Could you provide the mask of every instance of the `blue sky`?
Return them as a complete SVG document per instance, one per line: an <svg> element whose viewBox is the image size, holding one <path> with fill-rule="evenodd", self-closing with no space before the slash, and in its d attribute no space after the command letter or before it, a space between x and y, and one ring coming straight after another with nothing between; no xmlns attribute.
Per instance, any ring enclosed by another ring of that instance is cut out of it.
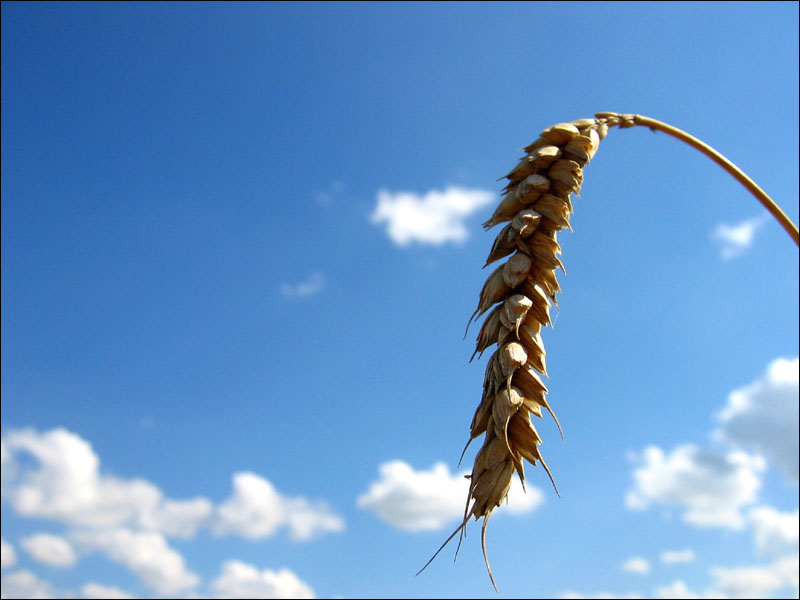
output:
<svg viewBox="0 0 800 600"><path fill-rule="evenodd" d="M495 235L482 229L522 148L549 125L608 111L640 113L684 128L735 161L798 222L798 3L93 3L2 3L2 597L495 597L480 552L479 528L472 524L455 565L451 546L421 575L413 576L457 524L467 495L463 477L478 446L456 467L480 395L486 356L469 364L478 328L461 338L488 271L481 270ZM565 269L554 328L545 330L551 402L565 431L565 443L547 419L539 425L544 455L562 493L557 498L541 468L528 468L528 495L515 490L488 527L488 549L501 597L798 597L798 248L747 192L709 160L667 136L635 128L610 131L588 169L569 232L560 233Z"/></svg>

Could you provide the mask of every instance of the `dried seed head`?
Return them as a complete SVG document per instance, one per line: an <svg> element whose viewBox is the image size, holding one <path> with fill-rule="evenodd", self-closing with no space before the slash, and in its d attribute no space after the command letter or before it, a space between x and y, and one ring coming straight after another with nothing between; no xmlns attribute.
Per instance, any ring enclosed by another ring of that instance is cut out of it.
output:
<svg viewBox="0 0 800 600"><path fill-rule="evenodd" d="M484 434L483 443L474 459L464 520L442 547L457 533L463 531L471 517L483 518L482 543L486 564L485 532L490 515L506 496L515 470L524 484L523 460L542 466L552 481L552 476L539 451L541 440L530 419L531 414L540 417L546 409L562 430L547 400L548 390L540 375L547 376L546 354L541 334L542 325L551 324L550 309L560 289L554 269L565 269L558 256L561 251L556 232L569 226L572 207L571 195L579 191L583 182L583 167L590 163L609 127L634 125L635 116L612 113L597 113L594 118L556 124L544 130L536 140L524 148L525 154L508 174L504 195L491 217L484 224L485 229L508 221L495 239L486 264L510 256L506 263L497 267L487 279L481 291L477 308L470 321L496 305L487 316L478 334L474 356L496 343L497 348L487 361L481 400L470 425L470 440Z"/></svg>

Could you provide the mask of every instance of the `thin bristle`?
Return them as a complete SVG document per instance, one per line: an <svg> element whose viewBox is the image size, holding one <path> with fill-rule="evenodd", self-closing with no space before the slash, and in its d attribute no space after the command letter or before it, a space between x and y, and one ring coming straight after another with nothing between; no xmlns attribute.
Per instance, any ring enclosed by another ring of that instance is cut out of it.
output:
<svg viewBox="0 0 800 600"><path fill-rule="evenodd" d="M414 575L417 576L425 570L433 561L439 553L440 553L459 531L464 529L468 521L468 518L465 518L464 520L451 534L439 548L424 566Z"/></svg>
<svg viewBox="0 0 800 600"><path fill-rule="evenodd" d="M481 543L483 555L488 573L492 584L495 590L495 592L499 593L499 591L494 578L489 561L486 548L486 531L489 519L491 512L484 517L481 535Z"/></svg>

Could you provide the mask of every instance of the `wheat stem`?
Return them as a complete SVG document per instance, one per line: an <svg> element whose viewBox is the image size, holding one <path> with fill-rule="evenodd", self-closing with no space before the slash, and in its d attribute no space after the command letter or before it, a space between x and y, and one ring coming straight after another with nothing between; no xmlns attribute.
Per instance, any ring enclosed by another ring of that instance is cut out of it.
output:
<svg viewBox="0 0 800 600"><path fill-rule="evenodd" d="M660 121L644 116L635 114L633 115L620 115L623 119L619 127L624 128L630 123L666 133L686 143L704 154L718 164L730 174L755 196L758 201L767 209L786 231L798 246L800 246L800 237L798 233L798 228L783 211L755 182L733 163L709 145L682 130Z"/></svg>

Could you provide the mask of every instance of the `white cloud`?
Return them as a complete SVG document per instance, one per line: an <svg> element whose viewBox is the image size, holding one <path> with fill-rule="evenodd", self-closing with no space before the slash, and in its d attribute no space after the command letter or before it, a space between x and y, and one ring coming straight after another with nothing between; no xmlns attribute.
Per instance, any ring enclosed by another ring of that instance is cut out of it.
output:
<svg viewBox="0 0 800 600"><path fill-rule="evenodd" d="M4 575L0 584L0 589L2 589L2 598L29 599L48 599L60 597L59 595L50 583L37 577L35 574L27 570L23 570Z"/></svg>
<svg viewBox="0 0 800 600"><path fill-rule="evenodd" d="M798 570L800 566L797 556L778 559L769 565L763 566L728 568L711 568L711 574L716 586L727 596L731 598L747 598L751 599L772 597L776 593L785 588L792 588L795 595L798 591Z"/></svg>
<svg viewBox="0 0 800 600"><path fill-rule="evenodd" d="M114 561L123 565L139 576L144 584L153 589L159 594L167 596L189 591L199 584L199 577L187 569L183 557L175 550L168 545L164 537L156 532L138 532L122 528L103 530L84 530L71 533L71 538L78 546L87 551L100 551Z"/></svg>
<svg viewBox="0 0 800 600"><path fill-rule="evenodd" d="M643 596L635 592L629 593L625 595L609 593L610 592L603 592L587 595L582 594L573 590L567 590L560 594L558 598L567 599L572 599L576 600L587 599L639 599L643 597Z"/></svg>
<svg viewBox="0 0 800 600"><path fill-rule="evenodd" d="M748 519L754 532L756 546L761 553L770 556L779 556L785 554L798 554L798 544L800 521L798 508L791 512L781 512L772 507L761 506L749 510Z"/></svg>
<svg viewBox="0 0 800 600"><path fill-rule="evenodd" d="M741 512L741 508L756 501L762 483L760 475L766 466L762 458L739 452L733 452L726 455L691 445L681 445L668 454L656 446L648 446L636 459L640 465L633 472L635 487L627 493L625 501L628 508L642 510L655 503L676 506L685 509L683 520L695 526L718 526L740 529L746 524Z"/></svg>
<svg viewBox="0 0 800 600"><path fill-rule="evenodd" d="M323 275L318 272L313 273L303 281L295 284L283 283L280 286L280 293L286 297L308 297L313 296L321 292L325 285L325 280Z"/></svg>
<svg viewBox="0 0 800 600"><path fill-rule="evenodd" d="M641 575L645 575L649 573L651 569L650 563L642 557L633 557L619 565L622 571Z"/></svg>
<svg viewBox="0 0 800 600"><path fill-rule="evenodd" d="M162 528L167 534L191 537L211 513L211 504L207 500L167 501L155 485L142 479L122 479L100 473L100 460L89 443L76 434L63 429L56 429L40 434L32 429L10 431L4 439L11 463L19 455L28 455L36 460L38 469L28 464L25 469L17 468L14 479L7 483L8 493L16 512L24 516L49 519L74 526L93 527L113 527L123 525Z"/></svg>
<svg viewBox="0 0 800 600"><path fill-rule="evenodd" d="M694 561L696 557L695 552L691 549L681 549L683 550L667 551L661 552L660 559L663 564L668 564L689 563Z"/></svg>
<svg viewBox="0 0 800 600"><path fill-rule="evenodd" d="M16 565L17 561L16 553L13 546L4 539L0 537L0 568L4 569L13 567Z"/></svg>
<svg viewBox="0 0 800 600"><path fill-rule="evenodd" d="M99 600L126 600L134 597L117 587L98 584L93 582L89 582L81 587L81 597L86 599Z"/></svg>
<svg viewBox="0 0 800 600"><path fill-rule="evenodd" d="M300 579L291 571L285 568L275 571L267 569L260 571L255 567L239 561L233 560L224 563L219 577L212 582L212 587L216 598L237 598L242 599L265 598L275 599L290 598L315 598L312 588Z"/></svg>
<svg viewBox="0 0 800 600"><path fill-rule="evenodd" d="M303 498L288 498L280 494L275 488L272 483L256 474L244 472L235 474L233 478L233 495L217 508L215 530L219 534L237 534L247 538L256 539L274 535L280 527L287 527L292 540L307 540L322 532L336 532L344 530L344 521L336 515L323 503L313 504Z"/></svg>
<svg viewBox="0 0 800 600"><path fill-rule="evenodd" d="M147 510L139 511L136 525L146 530L155 530L172 537L191 538L195 536L199 528L209 525L213 511L213 504L205 498L194 498L196 499L178 501L166 499L162 499Z"/></svg>
<svg viewBox="0 0 800 600"><path fill-rule="evenodd" d="M399 459L379 465L379 479L370 484L369 489L358 497L357 502L359 507L373 512L383 520L398 528L410 531L437 530L452 522L457 522L463 518L469 487L468 480L461 474L451 474L445 463L439 461L428 470L415 471L411 466ZM509 493L508 513L521 514L533 510L543 501L544 495L538 488L529 484L525 494L516 478Z"/></svg>
<svg viewBox="0 0 800 600"><path fill-rule="evenodd" d="M701 594L690 589L684 581L680 580L676 580L670 584L656 588L654 592L655 598L668 600L689 599L716 599L727 598L719 590L707 590Z"/></svg>
<svg viewBox="0 0 800 600"><path fill-rule="evenodd" d="M507 512L513 515L521 515L533 511L544 502L545 496L543 491L539 488L533 485L528 481L524 489L515 475L508 493L508 499L503 513Z"/></svg>
<svg viewBox="0 0 800 600"><path fill-rule="evenodd" d="M777 358L768 365L765 375L753 382L730 393L725 407L717 417L722 426L714 432L715 437L736 446L753 449L764 454L769 460L782 469L792 481L798 482L798 439L800 432L798 425L800 418L798 410L798 359Z"/></svg>
<svg viewBox="0 0 800 600"><path fill-rule="evenodd" d="M367 492L358 497L357 503L360 508L366 509L376 514L385 521L399 528L411 531L436 530L455 520L462 519L469 487L467 481L459 474L451 475L446 464L438 462L430 470L416 471L409 465L402 461L396 460L381 464L379 468L380 478L371 484Z"/></svg>
<svg viewBox="0 0 800 600"><path fill-rule="evenodd" d="M769 215L764 215L743 221L735 225L724 224L719 224L712 233L712 240L720 244L720 252L723 259L728 260L742 255L752 244L756 232L768 221Z"/></svg>
<svg viewBox="0 0 800 600"><path fill-rule="evenodd" d="M100 472L100 460L87 442L75 434L60 428L41 434L31 430L11 431L5 439L11 462L16 455L27 454L36 459L34 464L26 464L9 487L9 496L16 512L24 516L51 519L74 527L105 529L124 527L134 531L145 530L175 537L192 538L200 528L208 527L221 534L235 534L254 539L271 535L280 527L286 527L293 540L307 540L322 532L344 530L344 521L322 502L313 503L302 497L288 498L279 493L269 481L253 473L238 473L233 476L232 496L216 508L208 499L172 500L165 497L158 487L143 479L122 479Z"/></svg>
<svg viewBox="0 0 800 600"><path fill-rule="evenodd" d="M408 246L412 242L423 244L439 245L449 242L463 242L469 236L463 220L495 199L495 195L490 191L451 186L442 191L430 190L421 196L412 192L390 192L386 190L379 190L377 197L377 204L370 218L373 224L386 224L387 234L394 243L402 247Z"/></svg>
<svg viewBox="0 0 800 600"><path fill-rule="evenodd" d="M50 566L59 567L69 567L74 565L77 560L77 555L67 540L62 537L44 533L39 533L27 537L20 540L20 546L28 552L33 558L39 562Z"/></svg>

